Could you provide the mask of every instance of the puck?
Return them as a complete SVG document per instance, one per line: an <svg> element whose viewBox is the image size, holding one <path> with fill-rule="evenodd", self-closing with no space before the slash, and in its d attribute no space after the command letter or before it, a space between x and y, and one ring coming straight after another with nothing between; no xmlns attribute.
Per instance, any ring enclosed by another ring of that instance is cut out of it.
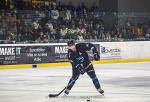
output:
<svg viewBox="0 0 150 102"><path fill-rule="evenodd" d="M88 99L85 101L90 101L90 99Z"/></svg>

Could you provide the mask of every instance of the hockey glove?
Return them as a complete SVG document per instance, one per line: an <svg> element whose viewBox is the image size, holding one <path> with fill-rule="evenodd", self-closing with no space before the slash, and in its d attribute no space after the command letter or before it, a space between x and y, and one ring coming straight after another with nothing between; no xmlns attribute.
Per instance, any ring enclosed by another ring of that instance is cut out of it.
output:
<svg viewBox="0 0 150 102"><path fill-rule="evenodd" d="M100 57L97 51L96 53L95 51L94 56L94 60L100 60Z"/></svg>
<svg viewBox="0 0 150 102"><path fill-rule="evenodd" d="M84 69L83 64L78 64L76 67L80 73L80 74L84 74L85 73Z"/></svg>

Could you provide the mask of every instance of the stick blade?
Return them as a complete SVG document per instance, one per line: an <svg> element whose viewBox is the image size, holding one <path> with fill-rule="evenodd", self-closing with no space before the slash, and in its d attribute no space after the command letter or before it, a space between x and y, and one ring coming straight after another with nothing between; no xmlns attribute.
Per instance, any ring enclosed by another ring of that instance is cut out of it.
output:
<svg viewBox="0 0 150 102"><path fill-rule="evenodd" d="M50 94L48 95L49 97L50 98L59 96L56 94Z"/></svg>

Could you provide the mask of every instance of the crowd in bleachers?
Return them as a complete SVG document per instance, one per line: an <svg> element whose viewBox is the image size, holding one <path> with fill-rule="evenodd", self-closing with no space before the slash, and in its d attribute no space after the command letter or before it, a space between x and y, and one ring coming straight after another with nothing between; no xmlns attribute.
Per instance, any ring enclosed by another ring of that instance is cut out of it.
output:
<svg viewBox="0 0 150 102"><path fill-rule="evenodd" d="M14 3L13 0L8 0L5 2L3 2L7 0L3 0L4 1L0 3L0 10L1 8L0 15L0 41L3 40L7 40L3 43L7 43L12 42L12 43L21 42L37 42L44 43L63 40L64 39L75 39L81 41L87 40L96 41L113 41L136 40L149 40L150 38L150 21L149 17L147 17L141 22L126 21L123 26L119 27L118 23L112 24L112 27L108 30L105 25L104 20L105 19L101 13L100 12L97 6L93 3L92 7L88 8L83 4L85 3L80 3L79 6L75 7L71 2L69 4L65 5L64 4L60 2L58 3L54 2L41 4L34 4L27 2L21 2ZM4 4L6 5L2 5L2 3Z"/></svg>

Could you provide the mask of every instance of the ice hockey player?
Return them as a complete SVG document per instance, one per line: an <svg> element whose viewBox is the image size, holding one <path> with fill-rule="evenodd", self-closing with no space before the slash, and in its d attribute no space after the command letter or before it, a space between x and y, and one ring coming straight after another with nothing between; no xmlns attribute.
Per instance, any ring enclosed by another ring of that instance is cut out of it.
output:
<svg viewBox="0 0 150 102"><path fill-rule="evenodd" d="M104 92L101 88L99 81L95 73L95 71L91 62L89 59L87 51L88 51L92 50L93 54L95 60L99 60L100 58L99 54L98 53L97 49L93 44L89 43L81 43L75 44L74 40L71 40L67 42L68 48L68 58L70 61L72 65L72 77L71 77L67 86L64 92L64 95L67 96L78 78L79 78L79 76L85 73L89 74L88 75L92 80L95 87L100 94L104 94Z"/></svg>

